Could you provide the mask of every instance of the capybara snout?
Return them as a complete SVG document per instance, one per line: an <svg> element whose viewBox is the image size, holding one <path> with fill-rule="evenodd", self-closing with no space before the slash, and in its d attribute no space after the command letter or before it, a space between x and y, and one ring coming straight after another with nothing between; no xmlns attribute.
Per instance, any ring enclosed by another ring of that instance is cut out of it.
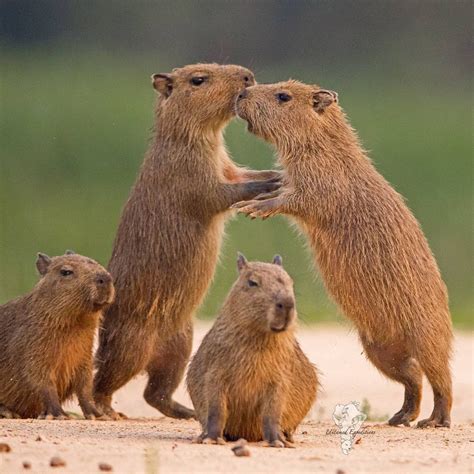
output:
<svg viewBox="0 0 474 474"><path fill-rule="evenodd" d="M95 296L92 297L94 305L100 307L111 304L114 300L115 292L111 275L107 272L97 272L94 279L95 287Z"/></svg>
<svg viewBox="0 0 474 474"><path fill-rule="evenodd" d="M289 328L294 321L296 315L294 298L291 296L286 296L284 297L277 297L273 310L269 315L269 327L271 331L276 332L281 332Z"/></svg>

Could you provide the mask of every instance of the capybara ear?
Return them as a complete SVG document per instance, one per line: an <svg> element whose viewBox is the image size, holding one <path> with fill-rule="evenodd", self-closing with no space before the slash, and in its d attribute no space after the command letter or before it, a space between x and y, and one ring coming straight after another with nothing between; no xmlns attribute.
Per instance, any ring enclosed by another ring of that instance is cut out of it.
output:
<svg viewBox="0 0 474 474"><path fill-rule="evenodd" d="M245 256L239 252L238 251L237 265L238 271L241 272L247 265L247 260Z"/></svg>
<svg viewBox="0 0 474 474"><path fill-rule="evenodd" d="M169 97L171 95L173 88L173 79L171 74L163 73L156 73L151 76L153 88L158 92L165 97Z"/></svg>
<svg viewBox="0 0 474 474"><path fill-rule="evenodd" d="M272 263L279 266L283 266L282 263L282 257L279 255L275 255L273 258L273 259Z"/></svg>
<svg viewBox="0 0 474 474"><path fill-rule="evenodd" d="M66 250L65 255L75 255L76 253L75 251L71 250Z"/></svg>
<svg viewBox="0 0 474 474"><path fill-rule="evenodd" d="M317 113L323 113L327 107L334 103L338 103L338 95L335 91L320 89L313 92L313 106Z"/></svg>
<svg viewBox="0 0 474 474"><path fill-rule="evenodd" d="M51 258L45 254L41 253L38 253L37 256L36 265L37 269L40 274L41 275L45 275L49 266L51 262Z"/></svg>

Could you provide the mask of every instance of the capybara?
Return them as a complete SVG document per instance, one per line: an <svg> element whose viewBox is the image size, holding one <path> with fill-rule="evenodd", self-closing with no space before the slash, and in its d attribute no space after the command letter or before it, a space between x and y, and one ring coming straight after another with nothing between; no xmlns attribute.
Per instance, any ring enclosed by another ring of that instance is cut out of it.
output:
<svg viewBox="0 0 474 474"><path fill-rule="evenodd" d="M98 370L94 383L94 394L97 405L114 419L122 417L111 408L112 394L142 370L147 371L149 379L144 395L147 402L167 416L190 419L195 412L174 401L172 395L182 378L192 347L192 315L201 302L212 280L220 249L225 220L232 204L278 188L280 173L276 171L253 171L237 167L227 154L223 139L223 129L234 115L235 99L240 90L254 83L253 74L248 69L233 65L199 64L176 69L172 73L152 75L152 83L158 94L156 109L155 135L122 214L109 266L117 292L115 303L105 312L96 359Z"/></svg>
<svg viewBox="0 0 474 474"><path fill-rule="evenodd" d="M6 303L0 307L0 418L20 418L65 419L69 418L60 405L75 394L86 419L93 419L103 416L102 412L95 407L92 396L93 342L103 309L113 301L114 289L111 276L104 268L92 259L68 251L65 255L51 258L39 252L36 265L41 277L30 293Z"/></svg>
<svg viewBox="0 0 474 474"><path fill-rule="evenodd" d="M239 276L228 295L216 321L202 342L190 365L187 376L187 386L203 431L197 441L207 443L220 443L241 438L251 441L264 441L266 445L276 447L292 447L294 430L306 415L315 401L318 383L316 370L302 351L295 337L296 313L293 281L283 268L281 257L275 256L273 263L247 262L244 256L239 255L238 262Z"/></svg>
<svg viewBox="0 0 474 474"><path fill-rule="evenodd" d="M408 424L419 416L423 372L427 377L434 391L434 408L431 417L419 422L418 427L449 427L452 401L452 384L450 370L450 359L452 344L452 327L446 288L421 228L401 197L377 171L367 156L339 104L337 93L295 81L254 86L243 92L237 102L238 114L248 122L249 130L273 144L278 149L278 159L285 171L285 184L281 192L274 192L248 203L237 204L241 211L253 217L267 217L277 214L285 214L293 217L307 235L328 291L346 314L355 324L367 356L382 373L405 386L404 406L389 420L390 425Z"/></svg>

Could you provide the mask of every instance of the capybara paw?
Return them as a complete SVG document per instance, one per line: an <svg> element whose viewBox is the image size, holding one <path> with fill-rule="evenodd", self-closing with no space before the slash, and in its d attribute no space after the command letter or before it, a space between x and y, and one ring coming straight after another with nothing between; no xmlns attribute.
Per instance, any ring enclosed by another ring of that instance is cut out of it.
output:
<svg viewBox="0 0 474 474"><path fill-rule="evenodd" d="M416 414L402 411L399 411L388 420L388 424L391 426L395 426L402 425L409 427L410 426L410 422L415 418L416 418Z"/></svg>
<svg viewBox="0 0 474 474"><path fill-rule="evenodd" d="M239 213L242 213L248 216L252 219L254 219L258 217L264 220L279 213L278 207L276 204L276 199L275 198L271 199L263 200L259 201L255 200L249 201L244 201L237 203L232 207L238 210Z"/></svg>
<svg viewBox="0 0 474 474"><path fill-rule="evenodd" d="M186 407L182 406L177 411L176 409L175 418L182 419L196 419L195 411Z"/></svg>
<svg viewBox="0 0 474 474"><path fill-rule="evenodd" d="M195 411L180 404L172 400L170 400L165 402L163 401L157 405L151 404L160 411L164 415L172 418L179 419L196 419Z"/></svg>
<svg viewBox="0 0 474 474"><path fill-rule="evenodd" d="M101 416L96 418L105 421L116 421L125 420L129 418L124 414L120 412L117 412L110 407L101 407L100 411L104 413Z"/></svg>
<svg viewBox="0 0 474 474"><path fill-rule="evenodd" d="M2 405L0 405L0 418L9 419L17 419L21 418L21 416L15 412L12 411Z"/></svg>
<svg viewBox="0 0 474 474"><path fill-rule="evenodd" d="M280 187L280 189L273 191L274 192L260 194L254 198L255 201L259 201L273 198L277 197L282 194L283 191Z"/></svg>
<svg viewBox="0 0 474 474"><path fill-rule="evenodd" d="M437 428L441 427L450 428L450 424L451 424L449 419L433 418L429 418L424 420L420 420L417 425L417 428L422 428L420 429L429 428Z"/></svg>
<svg viewBox="0 0 474 474"><path fill-rule="evenodd" d="M88 414L84 414L84 418L87 420L94 421L94 420L99 421L110 421L113 419L107 415L98 413L96 414L90 413Z"/></svg>
<svg viewBox="0 0 474 474"><path fill-rule="evenodd" d="M54 415L50 413L43 413L38 416L38 419L43 420L71 420L71 417L66 414L67 413L62 413L58 415Z"/></svg>
<svg viewBox="0 0 474 474"><path fill-rule="evenodd" d="M283 448L285 447L285 443L284 442L280 440L276 440L270 441L264 440L261 444L262 447L268 447Z"/></svg>
<svg viewBox="0 0 474 474"><path fill-rule="evenodd" d="M202 444L212 444L225 445L226 443L225 439L221 437L214 438L206 437L202 440Z"/></svg>

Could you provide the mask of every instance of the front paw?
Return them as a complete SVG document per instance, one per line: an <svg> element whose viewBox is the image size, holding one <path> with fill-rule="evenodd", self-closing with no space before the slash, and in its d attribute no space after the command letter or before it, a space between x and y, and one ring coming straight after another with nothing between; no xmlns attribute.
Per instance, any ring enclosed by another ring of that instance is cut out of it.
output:
<svg viewBox="0 0 474 474"><path fill-rule="evenodd" d="M272 441L264 440L261 444L262 447L266 447L285 448L295 448L294 444L286 440L284 436L280 436L279 439L273 440Z"/></svg>
<svg viewBox="0 0 474 474"><path fill-rule="evenodd" d="M202 444L212 444L225 445L226 443L226 441L221 437L212 438L210 437L206 437L202 440Z"/></svg>
<svg viewBox="0 0 474 474"><path fill-rule="evenodd" d="M264 220L279 213L280 213L280 208L278 198L274 198L270 199L258 200L246 201L242 201L233 205L232 208L237 210L240 213L242 213L254 219L258 217Z"/></svg>
<svg viewBox="0 0 474 474"><path fill-rule="evenodd" d="M71 417L64 412L63 412L56 414L51 413L47 412L44 412L38 416L39 421L40 420L71 420Z"/></svg>
<svg viewBox="0 0 474 474"><path fill-rule="evenodd" d="M282 184L278 177L273 179L263 181L253 181L245 183L245 191L244 196L242 196L244 200L248 200L253 199L257 196L264 194L271 193L279 189Z"/></svg>

